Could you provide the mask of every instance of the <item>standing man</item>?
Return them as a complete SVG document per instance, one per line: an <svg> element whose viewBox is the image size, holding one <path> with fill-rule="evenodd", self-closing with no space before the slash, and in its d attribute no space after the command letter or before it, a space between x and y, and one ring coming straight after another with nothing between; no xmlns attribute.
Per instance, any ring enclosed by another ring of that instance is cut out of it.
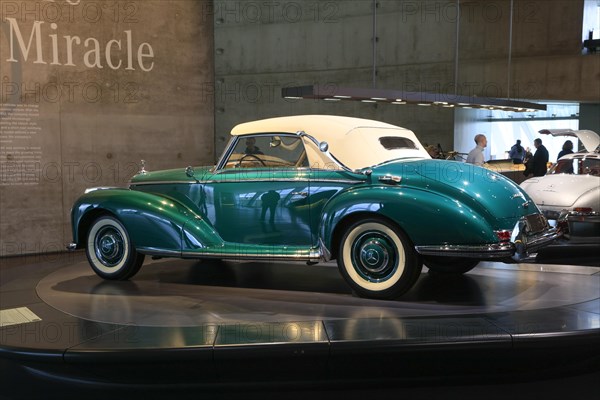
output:
<svg viewBox="0 0 600 400"><path fill-rule="evenodd" d="M542 143L541 139L538 138L534 140L534 146L536 147L536 151L533 157L530 161L526 167L524 174L528 178L532 173L535 178L536 177L544 176L547 171L547 164L549 160L549 155L548 151Z"/></svg>
<svg viewBox="0 0 600 400"><path fill-rule="evenodd" d="M472 164L476 165L481 166L485 163L483 151L487 145L487 140L486 136L482 134L479 134L475 136L474 140L476 144L475 148L469 152L466 162Z"/></svg>
<svg viewBox="0 0 600 400"><path fill-rule="evenodd" d="M517 140L515 145L512 146L509 153L509 158L511 158L514 165L515 164L522 164L525 157L525 150L521 145L521 140Z"/></svg>

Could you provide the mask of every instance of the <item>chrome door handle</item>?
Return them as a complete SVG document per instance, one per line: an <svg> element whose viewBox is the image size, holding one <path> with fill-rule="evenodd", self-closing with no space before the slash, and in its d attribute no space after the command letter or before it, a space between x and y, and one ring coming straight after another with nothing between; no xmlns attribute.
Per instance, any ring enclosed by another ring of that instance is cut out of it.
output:
<svg viewBox="0 0 600 400"><path fill-rule="evenodd" d="M387 174L384 176L382 176L378 178L379 181L383 183L392 184L400 184L402 179L400 176L399 176Z"/></svg>
<svg viewBox="0 0 600 400"><path fill-rule="evenodd" d="M300 191L302 192L293 192L290 194L295 195L296 195L304 197L308 197L308 192L304 191Z"/></svg>

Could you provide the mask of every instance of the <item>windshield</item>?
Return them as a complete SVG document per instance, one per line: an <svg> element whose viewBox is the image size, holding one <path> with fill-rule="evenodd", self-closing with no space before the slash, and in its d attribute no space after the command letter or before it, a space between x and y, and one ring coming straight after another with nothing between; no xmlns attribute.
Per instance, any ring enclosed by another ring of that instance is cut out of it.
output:
<svg viewBox="0 0 600 400"><path fill-rule="evenodd" d="M298 137L279 134L259 134L255 135L249 135L239 136L232 150L227 157L221 168L225 169L236 168L295 168L308 166L308 161L302 140Z"/></svg>

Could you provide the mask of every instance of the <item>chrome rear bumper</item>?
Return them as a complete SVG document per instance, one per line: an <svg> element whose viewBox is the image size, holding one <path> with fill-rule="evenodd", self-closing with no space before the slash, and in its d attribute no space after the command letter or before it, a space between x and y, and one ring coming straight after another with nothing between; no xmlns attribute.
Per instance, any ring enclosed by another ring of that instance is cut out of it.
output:
<svg viewBox="0 0 600 400"><path fill-rule="evenodd" d="M75 251L77 248L77 244L75 243L70 243L66 245L66 249L69 251Z"/></svg>
<svg viewBox="0 0 600 400"><path fill-rule="evenodd" d="M513 230L511 241L477 245L451 245L447 244L439 245L435 245L415 246L415 250L421 255L428 256L443 256L473 258L484 260L495 259L510 258L519 261L529 258L541 248L549 244L561 236L562 232L548 225L544 230L536 233L529 233L527 222L523 219L518 222Z"/></svg>

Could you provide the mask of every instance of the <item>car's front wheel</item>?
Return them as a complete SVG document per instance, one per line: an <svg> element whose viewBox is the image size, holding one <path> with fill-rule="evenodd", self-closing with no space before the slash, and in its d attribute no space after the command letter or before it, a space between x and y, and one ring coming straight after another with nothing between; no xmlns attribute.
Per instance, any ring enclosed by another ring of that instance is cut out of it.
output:
<svg viewBox="0 0 600 400"><path fill-rule="evenodd" d="M405 234L384 219L374 218L356 222L347 229L341 239L338 256L338 266L342 275L358 296L382 299L393 299L407 292L414 284L420 275L421 266L410 242Z"/></svg>
<svg viewBox="0 0 600 400"><path fill-rule="evenodd" d="M144 260L144 255L138 253L132 244L128 234L125 228L117 219L110 216L102 216L94 221L89 230L86 243L86 253L89 263L96 274L105 279L112 280L125 280L135 275L139 270Z"/></svg>
<svg viewBox="0 0 600 400"><path fill-rule="evenodd" d="M429 270L431 272L443 274L456 274L458 275L463 274L473 269L479 264L479 260L475 259L455 257L433 257L424 258L424 264Z"/></svg>

